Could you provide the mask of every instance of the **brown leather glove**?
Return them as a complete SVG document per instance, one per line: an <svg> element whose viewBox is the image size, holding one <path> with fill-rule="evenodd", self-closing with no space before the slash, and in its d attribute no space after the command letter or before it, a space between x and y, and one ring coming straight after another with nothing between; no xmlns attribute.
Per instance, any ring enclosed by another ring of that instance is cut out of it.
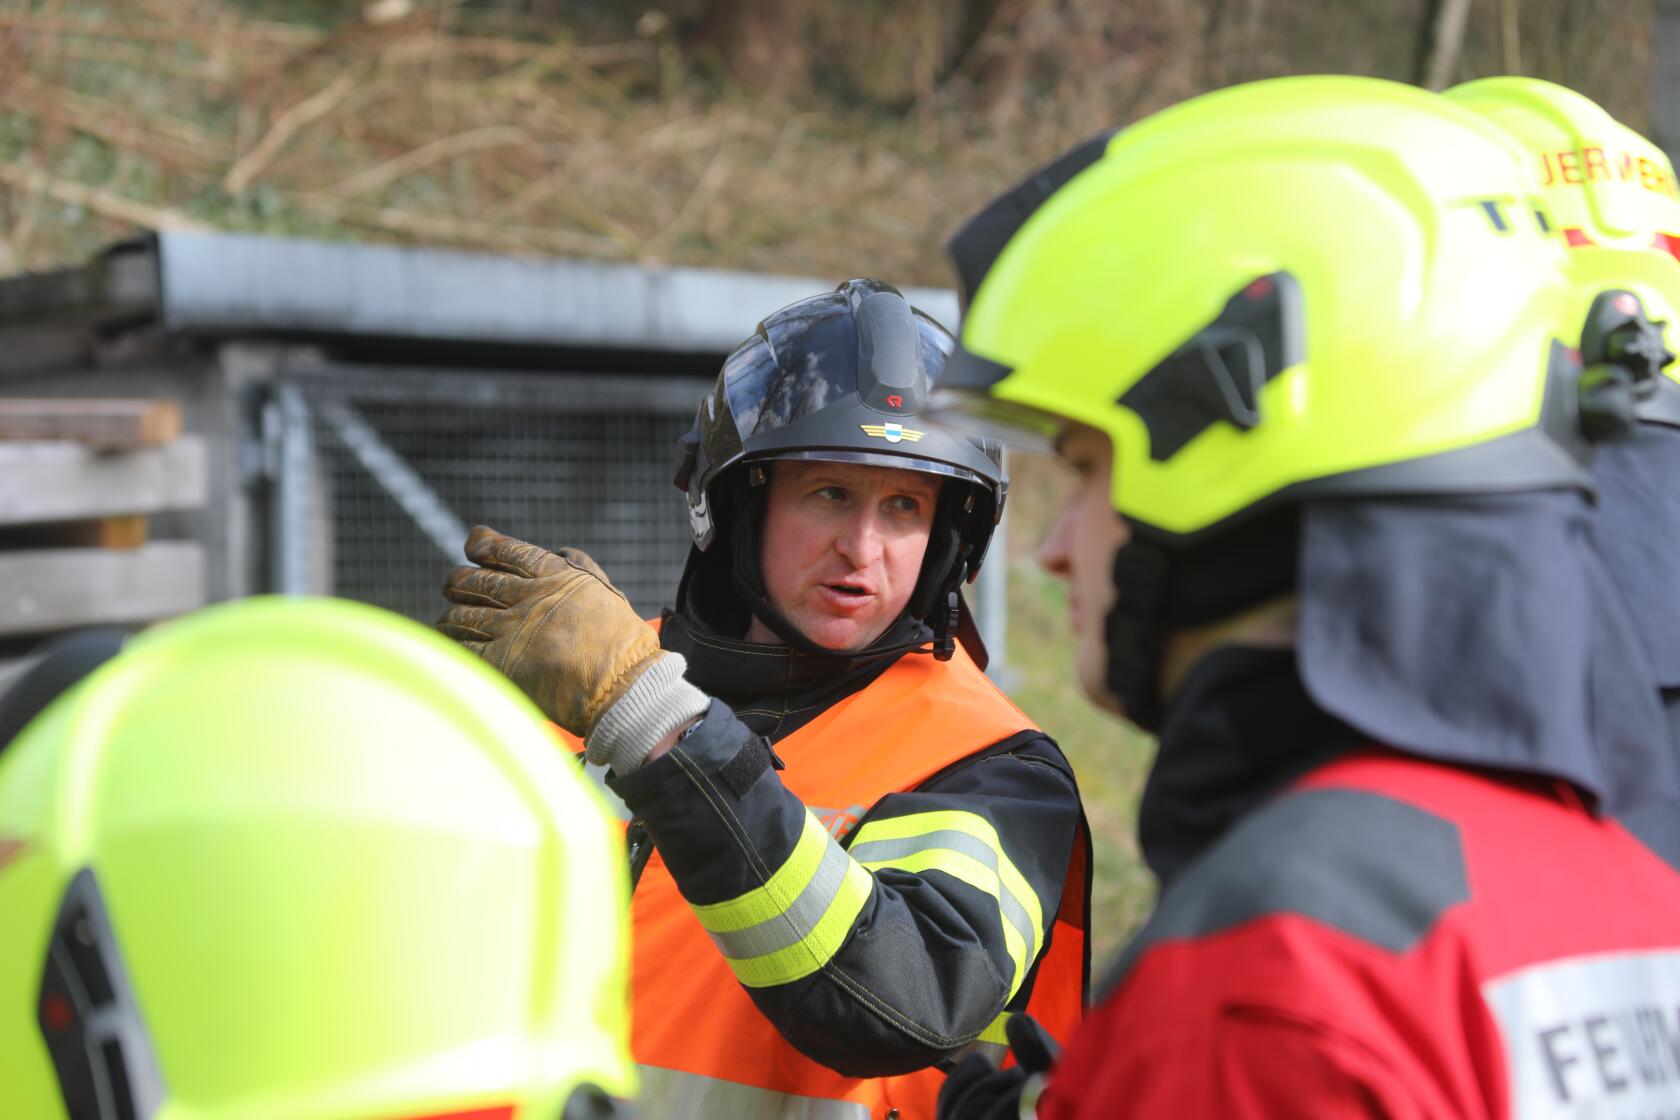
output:
<svg viewBox="0 0 1680 1120"><path fill-rule="evenodd" d="M571 733L587 740L603 715L662 654L656 634L587 554L571 547L552 551L501 534L485 526L474 526L465 545L466 556L480 567L456 567L442 587L451 604L436 623L439 630L485 658L518 685L548 717Z"/></svg>

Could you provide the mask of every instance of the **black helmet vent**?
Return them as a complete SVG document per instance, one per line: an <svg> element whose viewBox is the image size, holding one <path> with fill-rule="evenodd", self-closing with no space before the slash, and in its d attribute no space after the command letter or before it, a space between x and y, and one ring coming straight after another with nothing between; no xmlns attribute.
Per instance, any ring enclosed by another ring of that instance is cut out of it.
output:
<svg viewBox="0 0 1680 1120"><path fill-rule="evenodd" d="M897 292L866 288L855 282L846 288L855 310L858 341L858 395L868 406L890 414L915 414L924 407L927 381L921 362L921 339L912 308Z"/></svg>
<svg viewBox="0 0 1680 1120"><path fill-rule="evenodd" d="M1245 432L1260 423L1258 396L1263 385L1304 358L1300 287L1289 273L1280 272L1257 278L1229 300L1219 316L1137 381L1117 402L1139 414L1149 433L1149 454L1154 461L1166 461L1212 424L1222 420Z"/></svg>

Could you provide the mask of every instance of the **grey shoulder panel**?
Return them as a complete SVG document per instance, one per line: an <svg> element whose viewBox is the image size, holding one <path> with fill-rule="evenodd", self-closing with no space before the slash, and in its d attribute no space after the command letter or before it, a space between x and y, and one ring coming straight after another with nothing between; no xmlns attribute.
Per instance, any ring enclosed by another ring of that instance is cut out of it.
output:
<svg viewBox="0 0 1680 1120"><path fill-rule="evenodd" d="M1312 919L1395 953L1416 945L1447 908L1470 897L1459 831L1454 823L1409 804L1372 792L1344 789L1308 789L1285 794L1249 815L1180 875L1167 889L1149 922L1103 978L1098 998L1112 990L1144 952L1160 942L1201 937L1270 915L1294 915Z"/></svg>

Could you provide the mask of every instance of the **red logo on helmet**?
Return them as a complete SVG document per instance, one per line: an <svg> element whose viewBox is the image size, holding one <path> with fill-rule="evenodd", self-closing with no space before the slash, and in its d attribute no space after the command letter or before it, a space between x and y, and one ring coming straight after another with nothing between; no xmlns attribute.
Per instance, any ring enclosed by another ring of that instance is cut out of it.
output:
<svg viewBox="0 0 1680 1120"><path fill-rule="evenodd" d="M885 398L888 406L896 409L901 408L903 404L903 400L902 396L896 395L890 395Z"/></svg>
<svg viewBox="0 0 1680 1120"><path fill-rule="evenodd" d="M1640 306L1639 302L1633 295L1625 293L1616 297L1613 302L1616 310L1622 314L1631 315L1638 313Z"/></svg>
<svg viewBox="0 0 1680 1120"><path fill-rule="evenodd" d="M0 870L4 870L9 865L19 859L30 850L30 846L27 841L14 836L0 835Z"/></svg>
<svg viewBox="0 0 1680 1120"><path fill-rule="evenodd" d="M61 1033L73 1026L75 1021L75 1013L73 1005L62 993L54 992L44 998L41 1010L43 1019L50 1030Z"/></svg>

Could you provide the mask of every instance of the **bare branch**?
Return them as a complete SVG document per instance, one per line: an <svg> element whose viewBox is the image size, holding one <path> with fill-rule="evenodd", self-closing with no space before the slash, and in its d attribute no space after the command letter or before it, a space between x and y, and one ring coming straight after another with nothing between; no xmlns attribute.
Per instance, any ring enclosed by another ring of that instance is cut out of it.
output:
<svg viewBox="0 0 1680 1120"><path fill-rule="evenodd" d="M1457 68L1471 0L1440 0L1435 16L1430 49L1424 65L1421 84L1427 89L1438 92L1451 84Z"/></svg>
<svg viewBox="0 0 1680 1120"><path fill-rule="evenodd" d="M0 162L0 182L21 191L38 192L66 204L82 206L104 217L131 225L153 229L206 230L212 227L172 210L161 209L133 201L104 190L57 178L37 168L9 162Z"/></svg>
<svg viewBox="0 0 1680 1120"><path fill-rule="evenodd" d="M531 138L522 128L508 126L487 126L438 139L378 165L352 175L330 189L330 193L348 197L380 190L400 178L430 165L471 153L499 147L526 143Z"/></svg>
<svg viewBox="0 0 1680 1120"><path fill-rule="evenodd" d="M1520 0L1501 0L1501 43L1504 69L1507 74L1522 74L1520 42Z"/></svg>
<svg viewBox="0 0 1680 1120"><path fill-rule="evenodd" d="M288 194L287 199L305 209L339 221L425 239L479 248L492 248L526 252L572 253L611 259L622 259L627 255L623 246L610 239L576 231L551 228L526 228L401 209L366 205L318 194Z"/></svg>
<svg viewBox="0 0 1680 1120"><path fill-rule="evenodd" d="M241 194L256 177L262 174L296 133L332 112L355 86L358 74L352 73L343 75L323 89L279 114L261 140L234 164L224 179L224 188L231 194Z"/></svg>

